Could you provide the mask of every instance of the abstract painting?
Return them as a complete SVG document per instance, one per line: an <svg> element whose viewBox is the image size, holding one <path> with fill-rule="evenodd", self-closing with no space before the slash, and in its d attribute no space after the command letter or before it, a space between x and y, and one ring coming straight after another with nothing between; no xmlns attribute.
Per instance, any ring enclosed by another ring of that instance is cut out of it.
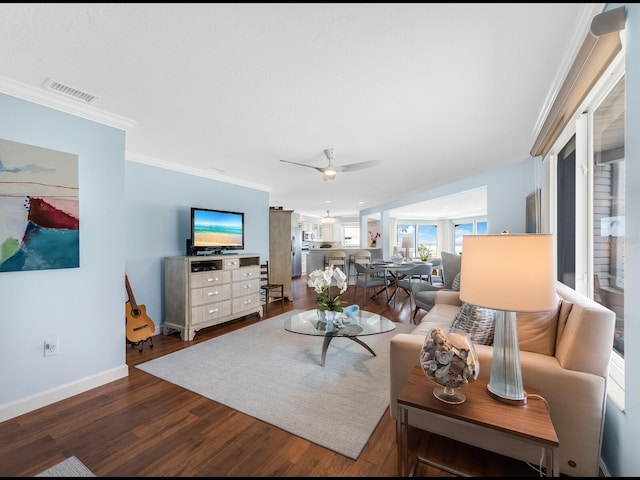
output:
<svg viewBox="0 0 640 480"><path fill-rule="evenodd" d="M0 272L71 268L79 268L79 206L78 159L77 155L0 139Z"/></svg>

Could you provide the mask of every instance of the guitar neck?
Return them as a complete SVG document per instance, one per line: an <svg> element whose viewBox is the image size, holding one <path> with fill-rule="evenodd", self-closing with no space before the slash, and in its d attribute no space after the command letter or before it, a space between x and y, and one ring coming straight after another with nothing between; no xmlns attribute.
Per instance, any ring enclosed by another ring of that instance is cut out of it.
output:
<svg viewBox="0 0 640 480"><path fill-rule="evenodd" d="M131 289L128 279L127 275L125 273L125 284L127 292L129 299L129 303L130 303L133 310L137 310L138 307Z"/></svg>

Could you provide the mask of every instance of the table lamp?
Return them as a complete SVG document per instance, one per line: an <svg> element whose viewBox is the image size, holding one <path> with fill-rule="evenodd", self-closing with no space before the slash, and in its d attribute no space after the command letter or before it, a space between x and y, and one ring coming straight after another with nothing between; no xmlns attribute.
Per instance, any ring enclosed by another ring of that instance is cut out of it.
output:
<svg viewBox="0 0 640 480"><path fill-rule="evenodd" d="M501 402L514 405L523 405L528 402L523 385L519 353L516 312L535 312L553 310L557 303L555 289L555 269L552 238L550 234L503 234L493 235L463 235L460 292L460 299L469 304L497 310L490 378L487 388L489 395Z"/></svg>
<svg viewBox="0 0 640 480"><path fill-rule="evenodd" d="M409 237L403 237L402 240L402 247L405 248L405 260L410 261L411 259L410 254L410 250L413 246L413 238Z"/></svg>

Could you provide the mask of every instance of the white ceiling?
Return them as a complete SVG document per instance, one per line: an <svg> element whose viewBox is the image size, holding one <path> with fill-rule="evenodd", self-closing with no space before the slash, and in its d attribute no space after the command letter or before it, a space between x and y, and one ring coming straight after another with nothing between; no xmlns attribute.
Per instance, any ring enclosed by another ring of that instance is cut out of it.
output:
<svg viewBox="0 0 640 480"><path fill-rule="evenodd" d="M99 97L89 107L134 121L126 136L127 159L192 172L269 191L271 204L311 216L344 216L439 185L527 159L539 124L587 32L591 18L602 10L603 4L568 3L488 4L339 3L105 4L0 4L0 78L38 89L49 78ZM325 167L324 148L335 148L335 166L379 158L381 165L356 172L340 172L334 181L325 182L317 170L279 162L283 159ZM445 200L453 206L465 203L452 197ZM474 204L473 212L459 211L456 216L477 215Z"/></svg>

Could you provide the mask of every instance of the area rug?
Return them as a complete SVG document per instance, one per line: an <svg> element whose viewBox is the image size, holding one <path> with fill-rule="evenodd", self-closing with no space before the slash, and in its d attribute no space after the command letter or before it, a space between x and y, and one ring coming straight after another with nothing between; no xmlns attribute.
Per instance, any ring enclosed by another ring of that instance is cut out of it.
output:
<svg viewBox="0 0 640 480"><path fill-rule="evenodd" d="M389 341L396 333L411 331L413 326L406 324L396 324L396 330L387 333L361 337L376 353L374 357L360 345L345 338L334 338L327 351L325 366L321 366L322 337L308 336L284 331L285 319L301 310L294 310L142 364L137 368L256 418L350 458L357 459L389 404Z"/></svg>
<svg viewBox="0 0 640 480"><path fill-rule="evenodd" d="M34 476L37 477L95 477L95 475L79 460L74 456L72 456Z"/></svg>

